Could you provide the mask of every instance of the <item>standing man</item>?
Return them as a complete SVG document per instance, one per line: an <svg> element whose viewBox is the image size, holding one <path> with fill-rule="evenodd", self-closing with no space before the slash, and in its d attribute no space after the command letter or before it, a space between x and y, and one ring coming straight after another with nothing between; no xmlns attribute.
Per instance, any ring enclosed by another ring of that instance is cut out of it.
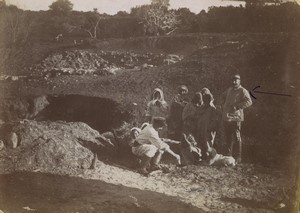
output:
<svg viewBox="0 0 300 213"><path fill-rule="evenodd" d="M237 163L241 163L242 146L241 135L240 130L241 132L241 124L244 120L244 116L243 109L244 109L252 105L252 101L248 91L243 87L241 85L241 79L239 74L236 74L231 77L232 82L232 86L225 91L222 96L222 100L223 108L222 119L224 123L225 132L228 155L235 157ZM236 143L237 153L233 154L234 142Z"/></svg>

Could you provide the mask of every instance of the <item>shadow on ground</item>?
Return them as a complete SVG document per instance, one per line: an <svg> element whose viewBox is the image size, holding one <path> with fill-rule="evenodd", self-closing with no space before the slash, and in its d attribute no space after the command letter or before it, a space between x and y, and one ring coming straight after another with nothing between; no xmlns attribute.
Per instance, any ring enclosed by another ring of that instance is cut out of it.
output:
<svg viewBox="0 0 300 213"><path fill-rule="evenodd" d="M79 178L38 173L21 172L0 176L0 196L1 210L7 213L27 212L28 209L37 212L48 213L57 212L122 212L127 213L141 212L145 213L160 212L196 212L201 212L201 210L190 205L182 202L175 198L158 193L130 188L119 185L115 185L96 180L87 180Z"/></svg>

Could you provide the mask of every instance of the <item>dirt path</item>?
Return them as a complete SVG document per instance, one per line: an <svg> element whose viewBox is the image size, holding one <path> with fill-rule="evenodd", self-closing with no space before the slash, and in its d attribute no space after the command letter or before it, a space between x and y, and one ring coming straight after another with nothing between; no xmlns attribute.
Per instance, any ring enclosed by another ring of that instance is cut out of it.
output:
<svg viewBox="0 0 300 213"><path fill-rule="evenodd" d="M212 212L272 212L271 208L281 199L282 193L281 189L287 187L288 179L283 173L274 171L270 169L248 165L238 166L234 168L219 168L204 166L191 166L184 168L179 168L171 167L171 172L167 174L162 173L158 173L148 177L143 177L136 173L115 167L108 166L100 162L96 171L88 170L80 177L104 180L106 182L123 185L131 187L159 192L173 196L178 196L183 201L192 204L205 211Z"/></svg>
<svg viewBox="0 0 300 213"><path fill-rule="evenodd" d="M29 172L23 172L0 175L0 209L7 213L28 212L31 208L38 212L145 212L197 212L276 212L275 207L284 197L283 190L288 191L293 180L282 172L275 169L261 167L248 164L240 165L233 168L219 168L202 165L179 168L174 165L169 166L170 173L156 172L146 177L128 169L105 164L98 160L95 169L79 169L68 176L55 175L56 171L40 168L37 173Z"/></svg>
<svg viewBox="0 0 300 213"><path fill-rule="evenodd" d="M257 166L249 165L241 165L234 168L220 168L205 166L191 166L184 168L175 168L174 165L170 167L170 173L156 173L148 177L144 177L137 173L121 168L110 166L98 161L96 170L86 170L79 176L83 178L102 180L106 182L140 189L153 191L162 193L167 195L176 196L181 200L187 203L190 203L203 210L209 212L272 212L275 205L283 197L282 188L288 189L288 184L290 179L281 172L274 170Z"/></svg>

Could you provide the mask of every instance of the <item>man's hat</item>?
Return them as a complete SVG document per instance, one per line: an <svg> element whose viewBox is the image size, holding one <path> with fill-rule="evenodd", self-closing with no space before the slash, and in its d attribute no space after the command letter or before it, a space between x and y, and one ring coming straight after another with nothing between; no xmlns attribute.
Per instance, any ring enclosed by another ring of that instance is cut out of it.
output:
<svg viewBox="0 0 300 213"><path fill-rule="evenodd" d="M234 74L236 75L232 75L232 79L240 79L241 78L239 74Z"/></svg>

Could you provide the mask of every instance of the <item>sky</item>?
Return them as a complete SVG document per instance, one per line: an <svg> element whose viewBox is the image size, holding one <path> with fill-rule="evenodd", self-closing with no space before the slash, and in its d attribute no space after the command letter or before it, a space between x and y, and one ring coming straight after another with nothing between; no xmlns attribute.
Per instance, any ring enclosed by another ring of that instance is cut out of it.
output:
<svg viewBox="0 0 300 213"><path fill-rule="evenodd" d="M73 10L82 11L91 11L96 7L100 13L105 13L113 15L120 11L125 11L130 12L130 8L140 5L146 4L150 4L151 0L69 0L74 4ZM203 9L206 10L212 6L226 6L231 5L236 6L243 5L243 2L239 1L215 0L170 0L170 7L174 9L183 8L185 7L190 9L191 12L198 13ZM6 0L6 4L13 4L25 10L33 10L37 11L42 10L49 10L48 6L56 0Z"/></svg>

